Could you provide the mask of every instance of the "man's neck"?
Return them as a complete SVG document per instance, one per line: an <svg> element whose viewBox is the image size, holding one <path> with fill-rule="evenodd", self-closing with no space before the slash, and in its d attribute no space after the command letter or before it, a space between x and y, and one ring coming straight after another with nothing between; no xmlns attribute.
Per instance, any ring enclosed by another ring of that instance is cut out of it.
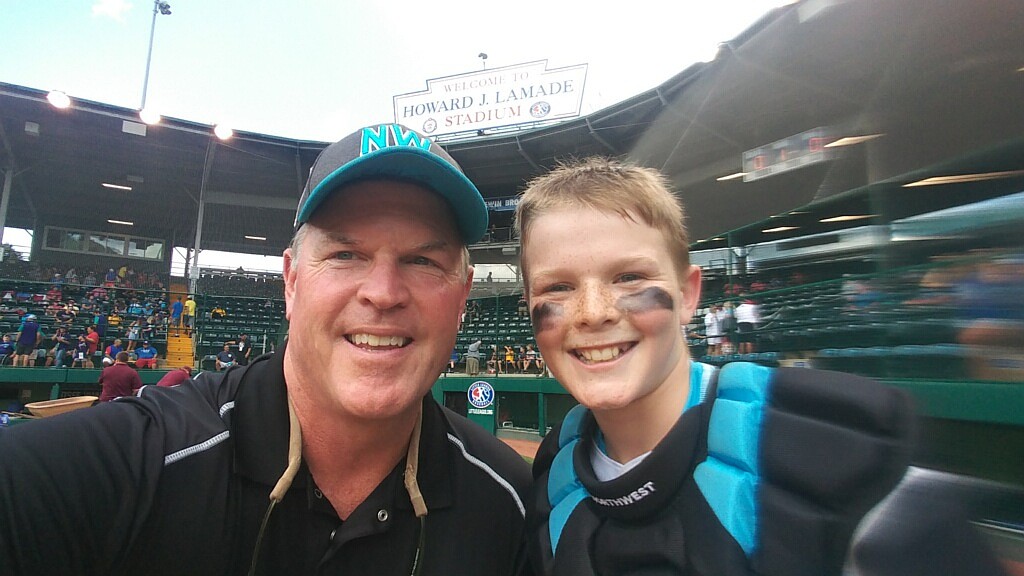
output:
<svg viewBox="0 0 1024 576"><path fill-rule="evenodd" d="M684 351L676 365L663 384L646 396L635 401L623 408L604 411L593 411L604 438L608 456L620 463L627 463L635 458L652 450L663 439L678 420L686 404L690 391L690 355Z"/></svg>
<svg viewBox="0 0 1024 576"><path fill-rule="evenodd" d="M300 371L294 369L286 355L284 366L288 394L296 413L302 432L303 457L317 485L328 498L341 518L346 519L369 495L406 455L419 405L408 414L404 413L385 420L366 420L339 413L315 394L311 387L302 383Z"/></svg>

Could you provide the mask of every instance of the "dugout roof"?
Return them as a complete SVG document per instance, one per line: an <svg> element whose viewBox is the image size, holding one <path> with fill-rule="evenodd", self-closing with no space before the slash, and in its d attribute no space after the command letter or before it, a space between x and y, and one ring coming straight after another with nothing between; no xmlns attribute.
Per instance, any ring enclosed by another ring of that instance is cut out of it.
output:
<svg viewBox="0 0 1024 576"><path fill-rule="evenodd" d="M1024 169L1024 47L1024 6L1017 0L936 3L929 0L806 0L771 12L737 38L722 45L714 62L694 65L655 88L593 114L551 126L448 139L443 143L488 198L514 196L528 180L563 159L596 154L621 156L664 170L687 205L692 238L699 241L735 230L734 244L766 241L761 221L793 211L794 235L836 228L816 221L828 215L877 212L880 196L890 214L898 217L1024 189L1020 175L969 185L905 188L900 185L924 177L977 171L1012 172ZM217 141L210 126L172 118L141 135L135 110L78 100L66 111L51 107L40 90L0 83L0 167L13 166L15 177L6 225L31 228L48 224L125 233L106 219L133 221L132 234L169 239L174 245L190 245L195 234L200 190L204 190L203 248L270 254L280 253L290 237L295 206L310 165L325 143L239 132L228 142ZM750 182L716 180L740 170L742 152L821 126L833 127L839 135L885 134L861 145L846 147L842 158ZM496 249L474 252L477 262L508 262L515 258ZM102 188L103 181L132 186L131 192ZM264 236L266 241L245 240L244 235ZM509 212L495 218L504 224Z"/></svg>

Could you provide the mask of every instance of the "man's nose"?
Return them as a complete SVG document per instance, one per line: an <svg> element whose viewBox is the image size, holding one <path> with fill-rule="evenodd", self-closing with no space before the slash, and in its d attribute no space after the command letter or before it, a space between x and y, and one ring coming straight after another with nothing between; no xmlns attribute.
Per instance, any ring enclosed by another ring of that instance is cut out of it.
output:
<svg viewBox="0 0 1024 576"><path fill-rule="evenodd" d="M378 309L384 310L404 305L410 296L409 291L401 272L400 263L384 261L374 261L360 287L359 297L371 304Z"/></svg>

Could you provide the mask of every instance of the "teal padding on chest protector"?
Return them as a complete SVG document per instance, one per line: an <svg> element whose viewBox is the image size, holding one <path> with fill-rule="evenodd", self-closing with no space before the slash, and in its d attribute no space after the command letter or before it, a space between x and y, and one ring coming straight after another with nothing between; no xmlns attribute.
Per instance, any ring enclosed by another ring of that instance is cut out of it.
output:
<svg viewBox="0 0 1024 576"><path fill-rule="evenodd" d="M587 413L587 409L582 405L576 405L567 413L563 420L559 433L559 440L558 444L561 449L569 444L573 439L579 438L582 421L584 417Z"/></svg>
<svg viewBox="0 0 1024 576"><path fill-rule="evenodd" d="M722 368L718 380L717 394L712 407L708 432L708 458L696 467L694 474L695 481L717 518L749 557L757 547L758 539L758 521L757 490L760 478L759 455L761 430L769 392L769 385L772 369L751 363L731 363Z"/></svg>
<svg viewBox="0 0 1024 576"><path fill-rule="evenodd" d="M690 389L686 404L684 408L684 412L705 400L707 389L714 374L717 369L710 365L695 362L691 362L690 375Z"/></svg>
<svg viewBox="0 0 1024 576"><path fill-rule="evenodd" d="M553 555L556 550L561 533L569 517L578 504L584 499L588 497L588 493L579 481L573 466L573 453L579 440L574 438L558 452L553 461L549 472L547 488L548 492L548 500L552 507L548 521L549 534Z"/></svg>

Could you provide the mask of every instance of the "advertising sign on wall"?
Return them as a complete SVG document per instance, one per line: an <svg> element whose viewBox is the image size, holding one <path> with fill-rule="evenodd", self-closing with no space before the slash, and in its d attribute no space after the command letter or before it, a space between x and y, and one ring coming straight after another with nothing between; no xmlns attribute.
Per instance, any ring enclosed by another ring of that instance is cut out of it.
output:
<svg viewBox="0 0 1024 576"><path fill-rule="evenodd" d="M424 91L394 96L395 121L429 135L446 134L579 116L587 69L586 64L547 70L547 61L533 62L428 80Z"/></svg>

